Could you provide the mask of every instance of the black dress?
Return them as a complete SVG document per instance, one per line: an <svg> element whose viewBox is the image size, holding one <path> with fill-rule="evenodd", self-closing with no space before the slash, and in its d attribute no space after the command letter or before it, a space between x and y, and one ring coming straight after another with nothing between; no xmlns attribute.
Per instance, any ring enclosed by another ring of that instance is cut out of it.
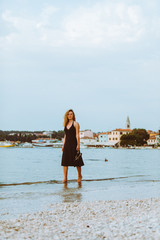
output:
<svg viewBox="0 0 160 240"><path fill-rule="evenodd" d="M66 126L64 129L66 137L62 156L61 166L74 166L74 159L77 152L76 147L77 149L77 141L76 134L76 130L74 126L74 120L72 124L72 125L68 130ZM84 164L82 160L82 163L79 165L81 166L85 165Z"/></svg>

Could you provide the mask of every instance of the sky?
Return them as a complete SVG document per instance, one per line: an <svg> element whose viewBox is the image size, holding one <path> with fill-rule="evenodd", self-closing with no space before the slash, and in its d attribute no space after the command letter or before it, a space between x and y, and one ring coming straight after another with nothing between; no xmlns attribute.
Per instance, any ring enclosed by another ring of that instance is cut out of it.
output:
<svg viewBox="0 0 160 240"><path fill-rule="evenodd" d="M74 109L76 120L80 125L80 130L90 129L95 132L108 131L118 128L125 128L126 119L129 115L132 128L143 128L157 131L160 127L160 25L160 0L154 0L96 0L83 0L79 1L73 0L33 0L0 0L0 95L1 107L0 130L25 130L29 131L48 130L63 130L63 120L65 112L69 109Z"/></svg>

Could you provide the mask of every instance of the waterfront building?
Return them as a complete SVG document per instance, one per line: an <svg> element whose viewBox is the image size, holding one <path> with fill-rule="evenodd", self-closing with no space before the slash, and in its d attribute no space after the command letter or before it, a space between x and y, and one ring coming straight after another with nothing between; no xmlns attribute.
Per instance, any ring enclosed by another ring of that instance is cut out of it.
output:
<svg viewBox="0 0 160 240"><path fill-rule="evenodd" d="M130 129L123 129L119 128L119 129L112 130L110 134L108 134L108 142L113 144L113 145L120 142L120 139L123 134L128 134L132 132L132 130Z"/></svg>
<svg viewBox="0 0 160 240"><path fill-rule="evenodd" d="M100 143L104 143L108 142L108 134L110 134L110 132L101 132L103 133L99 133L98 136L98 140Z"/></svg>
<svg viewBox="0 0 160 240"><path fill-rule="evenodd" d="M44 130L43 135L51 137L51 136L53 132L54 131L45 131Z"/></svg>
<svg viewBox="0 0 160 240"><path fill-rule="evenodd" d="M147 144L150 145L157 145L157 140L156 136L149 136L151 137L147 140Z"/></svg>
<svg viewBox="0 0 160 240"><path fill-rule="evenodd" d="M132 132L130 122L129 116L127 116L126 122L125 126L127 127L125 129L119 128L111 131L108 135L108 143L115 145L116 144L120 143L120 139L122 135L131 133Z"/></svg>
<svg viewBox="0 0 160 240"><path fill-rule="evenodd" d="M153 130L148 130L147 133L148 133L150 137L158 135L157 134L157 132L151 131Z"/></svg>
<svg viewBox="0 0 160 240"><path fill-rule="evenodd" d="M97 142L98 140L98 133L94 133L93 136L93 137Z"/></svg>
<svg viewBox="0 0 160 240"><path fill-rule="evenodd" d="M158 133L156 136L157 145L160 145L160 135Z"/></svg>
<svg viewBox="0 0 160 240"><path fill-rule="evenodd" d="M147 134L148 133L150 137L158 135L156 134L158 133L151 130L147 130Z"/></svg>
<svg viewBox="0 0 160 240"><path fill-rule="evenodd" d="M11 136L16 134L14 131L13 133L9 133L10 137ZM19 134L17 134L17 135L18 135Z"/></svg>
<svg viewBox="0 0 160 240"><path fill-rule="evenodd" d="M80 131L80 135L79 133L80 137L81 138L88 137L89 138L93 138L93 132L90 130L83 130L85 131Z"/></svg>
<svg viewBox="0 0 160 240"><path fill-rule="evenodd" d="M34 132L34 134L38 137L43 135L43 131L39 132Z"/></svg>
<svg viewBox="0 0 160 240"><path fill-rule="evenodd" d="M96 144L97 142L98 141L94 138L88 137L81 137L80 140L80 144L83 145L87 145Z"/></svg>
<svg viewBox="0 0 160 240"><path fill-rule="evenodd" d="M151 131L153 130L148 130L147 132L149 135L149 139L147 140L147 144L150 145L157 145L159 141L158 140L158 136L157 132Z"/></svg>
<svg viewBox="0 0 160 240"><path fill-rule="evenodd" d="M20 132L15 132L8 134L11 136L15 135L16 133L18 137L19 136L21 135L22 136L29 135L33 135L35 133L31 132L27 132L24 131Z"/></svg>

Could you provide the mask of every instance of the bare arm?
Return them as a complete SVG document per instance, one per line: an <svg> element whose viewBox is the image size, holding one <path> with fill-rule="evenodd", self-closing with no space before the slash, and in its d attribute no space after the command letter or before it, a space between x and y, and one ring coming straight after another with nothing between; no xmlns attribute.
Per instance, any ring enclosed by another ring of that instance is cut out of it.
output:
<svg viewBox="0 0 160 240"><path fill-rule="evenodd" d="M79 131L80 127L78 123L76 121L75 125L76 131L77 145L77 149L79 152L80 148L80 142Z"/></svg>
<svg viewBox="0 0 160 240"><path fill-rule="evenodd" d="M62 147L62 151L63 151L65 143L66 137L66 135L64 135L63 146Z"/></svg>

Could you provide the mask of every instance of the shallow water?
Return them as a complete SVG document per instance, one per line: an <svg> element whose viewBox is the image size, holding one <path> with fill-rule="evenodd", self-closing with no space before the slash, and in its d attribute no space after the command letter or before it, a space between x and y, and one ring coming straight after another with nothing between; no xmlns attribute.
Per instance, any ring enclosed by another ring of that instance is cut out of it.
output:
<svg viewBox="0 0 160 240"><path fill-rule="evenodd" d="M57 202L88 201L97 200L109 200L122 199L137 198L160 197L160 150L152 149L132 149L113 149L109 148L97 149L81 149L85 164L82 168L83 180L81 184L76 183L77 173L76 168L72 167L69 168L68 178L69 180L67 184L62 184L63 177L63 173L61 165L61 159L62 153L61 149L49 148L0 148L0 209L2 214L1 217L6 217L10 214L14 215L17 214L30 212L39 210L48 209L50 204Z"/></svg>

